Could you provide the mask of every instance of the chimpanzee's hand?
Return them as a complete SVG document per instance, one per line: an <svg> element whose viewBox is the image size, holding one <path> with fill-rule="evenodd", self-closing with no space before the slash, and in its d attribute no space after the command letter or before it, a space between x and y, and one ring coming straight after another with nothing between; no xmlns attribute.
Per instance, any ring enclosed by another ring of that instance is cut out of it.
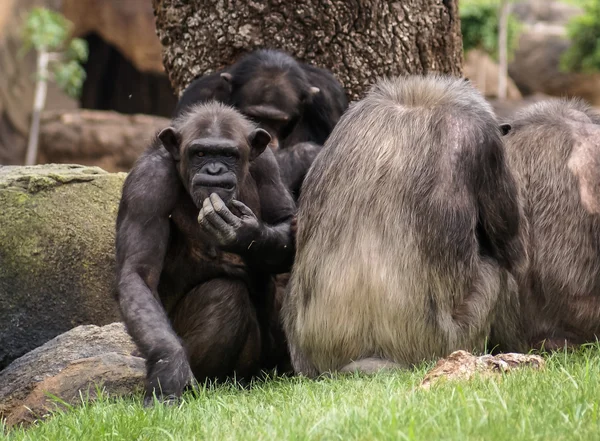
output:
<svg viewBox="0 0 600 441"><path fill-rule="evenodd" d="M234 251L242 251L249 248L254 240L260 236L262 225L251 209L241 202L234 200L230 203L241 212L241 217L234 215L229 209L218 195L213 193L210 197L204 200L203 205L198 217L198 222L205 232L211 235L223 249Z"/></svg>
<svg viewBox="0 0 600 441"><path fill-rule="evenodd" d="M157 357L152 356L148 357L147 366L146 391L144 401L144 406L150 406L153 404L155 395L159 402L166 404L176 404L179 400L185 387L193 384L195 380L185 353L182 349L167 356Z"/></svg>

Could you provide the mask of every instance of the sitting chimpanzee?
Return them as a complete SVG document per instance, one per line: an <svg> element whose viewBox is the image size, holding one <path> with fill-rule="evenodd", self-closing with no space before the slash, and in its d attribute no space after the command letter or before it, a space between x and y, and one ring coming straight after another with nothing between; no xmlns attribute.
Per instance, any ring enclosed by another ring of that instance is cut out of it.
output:
<svg viewBox="0 0 600 441"><path fill-rule="evenodd" d="M190 380L223 379L234 374L239 378L248 378L263 369L281 368L289 360L278 317L279 300L275 298L274 275L290 270L295 249L290 227L295 208L293 199L279 177L278 166L271 150L267 148L271 138L265 130L258 128L234 109L214 102L192 107L173 120L173 126L162 130L149 148L136 163L125 181L118 215L116 240L118 291L120 307L129 332L147 360L147 378L146 399L150 401L154 392L161 398L178 397Z"/></svg>
<svg viewBox="0 0 600 441"><path fill-rule="evenodd" d="M285 183L297 196L305 174L335 125L348 106L344 90L331 73L326 70L298 62L284 52L272 50L258 50L247 55L225 70L198 78L192 82L184 92L175 111L176 116L192 105L212 99L231 104L270 133L272 140L271 146L274 150Z"/></svg>

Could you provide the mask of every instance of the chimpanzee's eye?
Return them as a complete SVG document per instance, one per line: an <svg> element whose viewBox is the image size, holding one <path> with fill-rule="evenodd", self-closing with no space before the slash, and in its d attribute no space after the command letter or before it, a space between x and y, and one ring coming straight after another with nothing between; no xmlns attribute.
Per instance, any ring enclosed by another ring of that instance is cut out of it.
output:
<svg viewBox="0 0 600 441"><path fill-rule="evenodd" d="M225 156L229 158L233 156L232 155L230 152L226 152L228 153L225 153Z"/></svg>
<svg viewBox="0 0 600 441"><path fill-rule="evenodd" d="M198 151L197 156L202 157L204 156L204 152L199 152Z"/></svg>

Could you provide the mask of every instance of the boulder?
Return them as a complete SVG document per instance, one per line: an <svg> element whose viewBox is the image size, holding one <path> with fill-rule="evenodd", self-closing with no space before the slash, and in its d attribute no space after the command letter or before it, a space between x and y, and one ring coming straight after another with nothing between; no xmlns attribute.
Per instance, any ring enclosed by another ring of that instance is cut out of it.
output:
<svg viewBox="0 0 600 441"><path fill-rule="evenodd" d="M490 98L494 98L498 96L498 88L499 66L491 57L482 51L478 50L470 50L465 57L465 63L463 67L463 75L470 80L473 85L485 96ZM521 98L521 94L511 78L507 78L507 99L512 100L517 100Z"/></svg>
<svg viewBox="0 0 600 441"><path fill-rule="evenodd" d="M582 8L572 4L568 4L558 0L527 0L516 2L513 6L513 14L522 22L529 24L533 24L542 22L564 26L574 17L581 14L583 12Z"/></svg>
<svg viewBox="0 0 600 441"><path fill-rule="evenodd" d="M506 100L490 99L488 100L495 112L497 117L500 121L510 121L518 111L526 107L543 101L554 100L558 100L559 98L541 94L536 94L527 96L519 100Z"/></svg>
<svg viewBox="0 0 600 441"><path fill-rule="evenodd" d="M123 182L126 175L122 173L110 174L99 168L76 165L47 165L26 167L10 166L0 167L0 273L0 370L8 365L11 361L69 329L82 324L107 324L119 319L118 307L114 298L114 239L115 221Z"/></svg>
<svg viewBox="0 0 600 441"><path fill-rule="evenodd" d="M513 61L509 66L509 74L524 95L539 93L556 96L581 97L593 105L600 106L600 74L579 74L560 71L560 59L565 50L569 47L570 43L565 36L542 26L528 31L522 35Z"/></svg>
<svg viewBox="0 0 600 441"><path fill-rule="evenodd" d="M81 397L95 399L98 388L111 397L131 394L142 388L145 375L145 366L143 358L138 357L136 348L122 323L113 323L102 327L91 325L77 327L53 339L16 360L0 373L0 419L5 419L8 426L31 422L46 415L58 407L58 402L52 397L56 397L64 402L73 405L81 402Z"/></svg>
<svg viewBox="0 0 600 441"><path fill-rule="evenodd" d="M539 93L555 96L580 97L584 99L594 106L600 105L600 74L583 74L564 72L560 69L560 61L563 54L570 46L564 25L551 22L540 21L526 26L521 36L512 61L509 65L509 74L523 95L529 95ZM573 11L573 15L577 15L577 11Z"/></svg>
<svg viewBox="0 0 600 441"><path fill-rule="evenodd" d="M39 153L38 158L39 163L73 163L99 166L108 172L128 171L139 156L146 149L151 138L161 129L169 126L169 119L140 114L134 115L126 115L115 112L83 110L77 110L69 112L51 111L43 113L41 124Z"/></svg>

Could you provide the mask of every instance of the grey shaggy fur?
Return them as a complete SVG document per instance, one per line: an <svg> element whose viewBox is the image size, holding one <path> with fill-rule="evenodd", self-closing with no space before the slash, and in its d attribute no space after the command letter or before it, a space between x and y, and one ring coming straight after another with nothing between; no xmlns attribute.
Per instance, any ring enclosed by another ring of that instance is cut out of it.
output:
<svg viewBox="0 0 600 441"><path fill-rule="evenodd" d="M374 370L374 360L381 360L381 367L407 366L461 349L482 349L501 296L515 296L515 282L511 272L524 253L517 238L519 217L516 185L506 166L498 124L490 106L469 83L459 79L433 75L428 77L414 76L382 80L373 86L365 99L353 104L337 125L306 177L299 208L296 260L284 306L284 322L295 370L310 377L328 371Z"/></svg>
<svg viewBox="0 0 600 441"><path fill-rule="evenodd" d="M600 115L578 100L557 100L532 105L515 116L510 133L504 138L510 167L518 181L520 192L520 203L524 210L525 220L522 224L521 235L527 248L529 257L526 270L520 282L520 303L524 344L530 347L544 346L548 349L573 344L594 341L600 333Z"/></svg>

